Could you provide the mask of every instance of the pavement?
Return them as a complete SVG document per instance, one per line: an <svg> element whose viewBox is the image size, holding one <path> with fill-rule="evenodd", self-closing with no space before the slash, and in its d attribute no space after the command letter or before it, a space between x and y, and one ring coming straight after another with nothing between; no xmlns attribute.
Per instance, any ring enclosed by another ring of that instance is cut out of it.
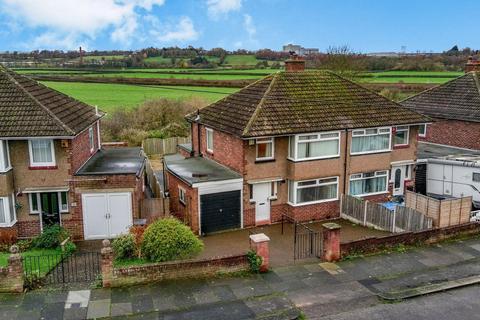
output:
<svg viewBox="0 0 480 320"><path fill-rule="evenodd" d="M435 303L442 312L448 312L447 302L460 303L456 297L444 293L429 295L392 304L384 299L390 296L397 301L407 297L406 293L417 292L428 293L422 289L449 283L460 282L466 279L477 279L480 274L480 238L460 241L367 257L361 257L336 263L309 263L278 267L265 274L163 282L131 287L107 289L91 289L87 287L73 286L63 289L46 288L19 295L0 295L0 319L98 319L102 318L155 319L295 319L299 317L309 319L411 319L407 314L415 315L416 319L445 319L440 316L434 317L438 312L434 307ZM470 317L449 317L449 319L480 318L480 307L477 307L478 286L470 286L459 290L464 294L463 299L474 299L476 303L468 302L465 311L455 304L452 309L460 315ZM402 314L402 306L409 309L411 313ZM422 303L416 301L421 301L429 308L421 309ZM437 294L445 299L437 299Z"/></svg>

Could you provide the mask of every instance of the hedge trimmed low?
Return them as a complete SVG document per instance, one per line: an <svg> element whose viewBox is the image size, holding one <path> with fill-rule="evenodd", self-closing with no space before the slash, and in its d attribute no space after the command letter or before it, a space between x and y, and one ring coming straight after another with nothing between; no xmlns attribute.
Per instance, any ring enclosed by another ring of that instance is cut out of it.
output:
<svg viewBox="0 0 480 320"><path fill-rule="evenodd" d="M145 259L152 262L162 262L190 258L200 253L203 249L203 242L197 238L190 228L185 225L175 218L168 218L166 219L160 219L149 225L145 231L142 246L142 254Z"/></svg>

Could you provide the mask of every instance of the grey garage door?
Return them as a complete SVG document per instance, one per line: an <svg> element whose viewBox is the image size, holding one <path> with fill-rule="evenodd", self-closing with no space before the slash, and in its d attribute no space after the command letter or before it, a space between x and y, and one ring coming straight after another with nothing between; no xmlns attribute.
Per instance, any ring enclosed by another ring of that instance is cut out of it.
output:
<svg viewBox="0 0 480 320"><path fill-rule="evenodd" d="M201 220L201 233L206 234L213 232L237 228L240 228L241 224L241 197L240 190L239 190L225 192L201 195L200 198Z"/></svg>

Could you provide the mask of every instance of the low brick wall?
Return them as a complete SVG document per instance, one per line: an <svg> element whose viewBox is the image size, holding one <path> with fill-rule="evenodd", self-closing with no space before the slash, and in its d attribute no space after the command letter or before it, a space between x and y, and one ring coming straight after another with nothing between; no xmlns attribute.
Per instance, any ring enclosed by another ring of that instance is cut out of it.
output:
<svg viewBox="0 0 480 320"><path fill-rule="evenodd" d="M472 235L480 233L480 223L467 223L463 224L444 228L439 228L415 232L407 232L381 237L374 237L340 244L341 256L344 257L352 254L365 253L373 253L389 247L401 244L408 245L412 245L420 243L431 244L459 236Z"/></svg>
<svg viewBox="0 0 480 320"><path fill-rule="evenodd" d="M23 276L23 271L22 258L18 252L18 247L15 246L15 250L11 250L12 254L8 258L8 267L0 267L0 293L21 293L23 290L24 281Z"/></svg>
<svg viewBox="0 0 480 320"><path fill-rule="evenodd" d="M152 264L119 268L113 268L113 275L109 285L112 287L117 287L125 285L131 285L171 279L190 278L197 278L213 276L221 272L228 273L249 270L249 265L246 255L235 255L211 259L199 260L191 260Z"/></svg>

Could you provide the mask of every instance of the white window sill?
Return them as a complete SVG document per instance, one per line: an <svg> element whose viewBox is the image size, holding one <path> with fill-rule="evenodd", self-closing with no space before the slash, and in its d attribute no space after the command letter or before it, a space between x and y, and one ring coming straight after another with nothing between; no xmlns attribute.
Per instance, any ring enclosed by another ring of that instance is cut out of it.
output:
<svg viewBox="0 0 480 320"><path fill-rule="evenodd" d="M5 169L0 169L0 173L6 173L12 170L14 168L11 166Z"/></svg>
<svg viewBox="0 0 480 320"><path fill-rule="evenodd" d="M17 222L17 220L12 221L14 222L8 223L4 223L0 224L0 228L8 228L14 226Z"/></svg>
<svg viewBox="0 0 480 320"><path fill-rule="evenodd" d="M270 157L266 158L256 158L255 160L256 162L269 161L275 160L275 158L273 157Z"/></svg>
<svg viewBox="0 0 480 320"><path fill-rule="evenodd" d="M55 167L56 165L56 163L31 163L30 166L30 168L34 168L51 167Z"/></svg>
<svg viewBox="0 0 480 320"><path fill-rule="evenodd" d="M315 160L319 160L332 159L337 158L341 155L338 154L337 155L333 155L318 157L306 158L294 159L290 157L287 157L287 159L292 161L295 162L302 162Z"/></svg>
<svg viewBox="0 0 480 320"><path fill-rule="evenodd" d="M389 149L384 149L386 150L379 150L364 152L351 152L350 155L365 155L381 153L391 152L393 150Z"/></svg>
<svg viewBox="0 0 480 320"><path fill-rule="evenodd" d="M321 200L308 202L296 204L289 202L286 203L290 205L291 206L296 207L310 205L318 204L322 203L326 203L336 201L340 200L339 199L338 197L333 199Z"/></svg>

